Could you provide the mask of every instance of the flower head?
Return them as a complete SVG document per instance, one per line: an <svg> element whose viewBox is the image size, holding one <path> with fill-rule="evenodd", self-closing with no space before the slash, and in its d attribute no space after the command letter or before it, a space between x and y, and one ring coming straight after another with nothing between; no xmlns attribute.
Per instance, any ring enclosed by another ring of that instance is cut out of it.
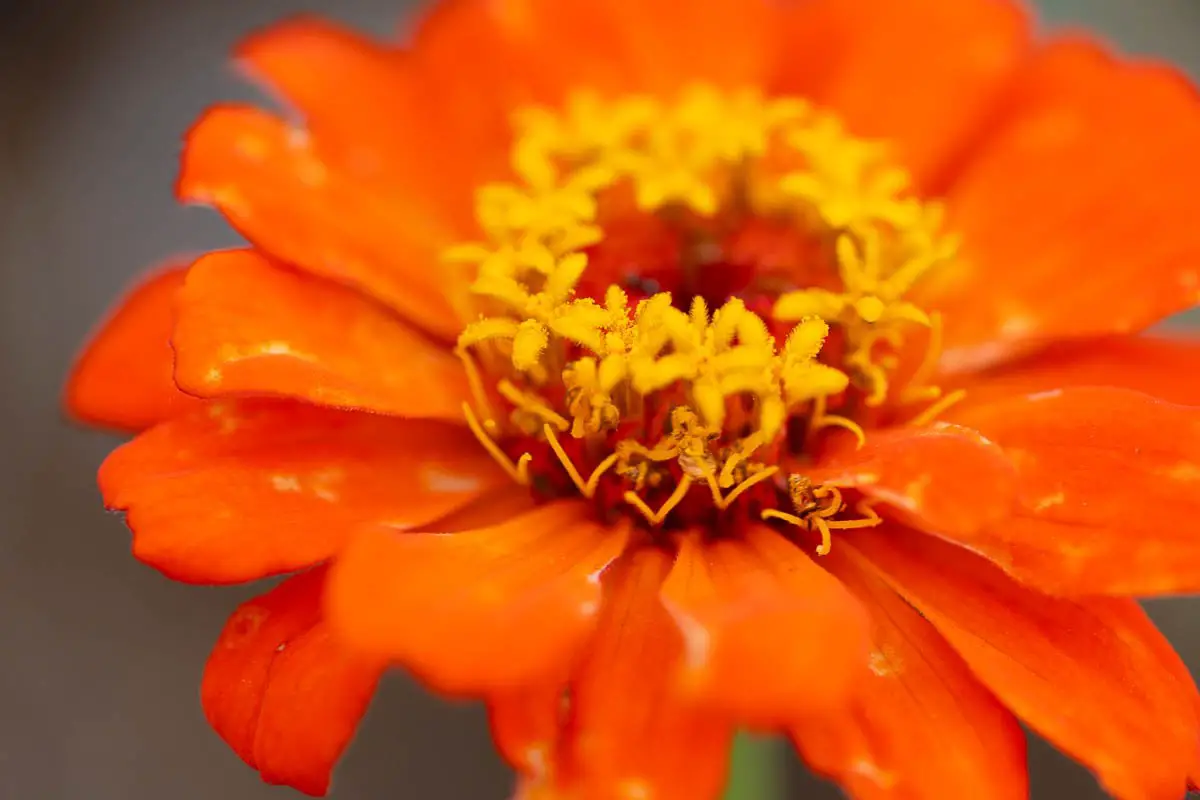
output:
<svg viewBox="0 0 1200 800"><path fill-rule="evenodd" d="M215 205L252 244L161 273L138 289L98 336L73 375L68 400L78 417L144 432L107 459L99 477L107 505L126 512L137 556L181 581L224 583L298 573L235 612L206 669L203 697L212 724L265 779L321 794L384 668L398 663L439 692L487 701L497 744L534 798L710 798L719 792L735 727L787 732L810 765L860 796L1019 798L1027 793L1020 717L1124 797L1175 798L1200 774L1200 701L1183 664L1130 597L1200 589L1200 552L1193 526L1200 447L1195 345L1136 333L1198 300L1200 237L1177 216L1199 172L1200 102L1171 70L1116 60L1086 39L1032 41L1022 14L1002 0L651 1L463 0L436 5L406 45L384 46L314 19L286 23L250 38L239 59L303 115L303 127L245 105L212 108L189 133L178 188L181 199Z"/></svg>

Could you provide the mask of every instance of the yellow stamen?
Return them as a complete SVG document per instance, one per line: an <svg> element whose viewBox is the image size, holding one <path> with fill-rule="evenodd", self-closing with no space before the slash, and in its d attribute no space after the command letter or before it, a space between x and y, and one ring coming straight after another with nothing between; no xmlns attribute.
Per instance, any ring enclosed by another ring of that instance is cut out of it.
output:
<svg viewBox="0 0 1200 800"><path fill-rule="evenodd" d="M601 479L618 461L621 457L619 453L615 452L606 457L593 471L586 482L582 477L560 443L556 433L550 424L546 424L542 429L547 441L572 481L578 489L583 497L589 499L593 498Z"/></svg>
<svg viewBox="0 0 1200 800"><path fill-rule="evenodd" d="M510 382L506 380L502 380L497 383L497 389L500 394L513 405L516 410L528 413L548 424L554 426L563 431L567 430L570 426L569 422L550 408L538 397L521 391Z"/></svg>
<svg viewBox="0 0 1200 800"><path fill-rule="evenodd" d="M816 510L816 515L827 518L834 516L842 510L844 503L841 491L838 487L825 484L812 491L815 502L820 503L829 500Z"/></svg>
<svg viewBox="0 0 1200 800"><path fill-rule="evenodd" d="M752 487L771 478L781 470L776 466L770 466L762 469L752 474L739 484L725 496L723 502L718 504L718 508L723 509L729 507L735 500Z"/></svg>
<svg viewBox="0 0 1200 800"><path fill-rule="evenodd" d="M788 479L788 488L795 510L794 514L774 509L767 509L760 513L763 520L777 520L810 531L816 529L821 537L821 543L816 549L817 555L827 555L831 549L831 531L869 528L883 523L869 501L860 501L855 507L863 518L847 520L834 519L845 507L841 491L835 486L826 483L815 487L807 477L794 474Z"/></svg>
<svg viewBox="0 0 1200 800"><path fill-rule="evenodd" d="M484 429L476 416L474 411L468 403L463 403L463 412L469 428L485 449L515 482L521 485L529 485L528 464L532 457L529 453L523 454L516 464L506 455Z"/></svg>
<svg viewBox="0 0 1200 800"><path fill-rule="evenodd" d="M593 471L588 480L583 490L584 496L590 499L594 496L602 477L620 460L621 456L618 452L614 452L604 459L600 463Z"/></svg>
<svg viewBox="0 0 1200 800"><path fill-rule="evenodd" d="M814 551L819 555L827 555L831 549L831 535L829 526L824 519L818 516L812 517L803 517L773 509L767 509L761 512L761 517L765 522L774 519L811 531L815 525L821 536L821 543Z"/></svg>
<svg viewBox="0 0 1200 800"><path fill-rule="evenodd" d="M747 461L752 454L765 444L765 437L760 431L739 441L735 446L735 450L725 460L719 479L720 486L728 487L734 484L734 473L738 466Z"/></svg>
<svg viewBox="0 0 1200 800"><path fill-rule="evenodd" d="M560 461L571 480L585 497L590 497L586 492L588 484L582 477L562 447L551 424L545 424L543 430L548 443Z"/></svg>
<svg viewBox="0 0 1200 800"><path fill-rule="evenodd" d="M860 449L866 443L866 434L862 427L855 422L843 416L826 413L827 400L823 396L814 401L812 412L809 417L808 432L808 437L825 428L835 427L847 430L855 436L856 442L856 449Z"/></svg>
<svg viewBox="0 0 1200 800"><path fill-rule="evenodd" d="M902 402L912 402L929 399L936 399L940 394L940 388L928 384L936 371L943 347L944 335L943 319L940 312L934 312L929 315L930 322L927 345L921 363L910 379L901 397Z"/></svg>
<svg viewBox="0 0 1200 800"><path fill-rule="evenodd" d="M820 556L828 555L831 550L832 540L830 523L823 517L819 515L809 518L816 527L820 534L821 538L821 542L815 549L816 554Z"/></svg>
<svg viewBox="0 0 1200 800"><path fill-rule="evenodd" d="M875 527L882 524L883 520L874 509L872 505L865 500L855 505L855 510L864 516L860 519L846 520L830 520L829 525L831 529L845 530Z"/></svg>
<svg viewBox="0 0 1200 800"><path fill-rule="evenodd" d="M716 477L713 472L711 470L703 472L706 483L710 490L714 506L719 509L724 509L726 506L725 500L722 496L721 490L717 482Z"/></svg>
<svg viewBox="0 0 1200 800"><path fill-rule="evenodd" d="M693 478L684 474L671 495L656 512L651 510L647 504L633 491L627 491L624 496L624 500L638 510L652 526L659 526L665 519L682 501L691 487Z"/></svg>
<svg viewBox="0 0 1200 800"><path fill-rule="evenodd" d="M866 441L866 435L864 430L859 424L848 418L838 415L826 414L813 425L813 430L818 430L829 427L838 427L849 431L855 436L856 442L856 449L862 448Z"/></svg>
<svg viewBox="0 0 1200 800"><path fill-rule="evenodd" d="M908 424L914 427L922 427L931 423L947 410L962 401L966 396L966 390L958 389L938 399L931 405L911 420Z"/></svg>
<svg viewBox="0 0 1200 800"><path fill-rule="evenodd" d="M476 405L481 409L485 416L483 427L488 430L494 430L496 426L495 418L476 363L473 357L468 350L462 347L456 347L454 351L456 355L463 364L467 379L469 389Z"/></svg>

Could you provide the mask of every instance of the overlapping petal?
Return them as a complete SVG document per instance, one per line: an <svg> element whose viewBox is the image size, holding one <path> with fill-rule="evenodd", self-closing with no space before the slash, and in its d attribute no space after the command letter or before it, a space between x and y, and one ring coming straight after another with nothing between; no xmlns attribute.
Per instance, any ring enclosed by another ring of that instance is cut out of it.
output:
<svg viewBox="0 0 1200 800"><path fill-rule="evenodd" d="M420 65L420 56L395 43L378 40L328 20L309 16L300 16L263 28L240 42L235 55L241 70L303 117L305 130L338 169L356 176L383 194L394 192L421 197L445 224L465 233L473 229L473 196L475 185L485 174L469 170L470 160L445 155L460 149L462 132L450 129L433 113L440 105L437 75L426 74ZM405 275L425 292L444 292L445 272L415 270ZM476 148L502 155L505 143L476 141Z"/></svg>
<svg viewBox="0 0 1200 800"><path fill-rule="evenodd" d="M857 564L840 543L820 562L857 596L871 616L872 648L869 659L870 676L859 685L853 704L842 713L802 719L790 728L797 747L812 768L836 780L856 800L940 800L957 797L984 800L1024 800L1028 794L1024 733L1010 712L976 680L962 659L918 612L877 577Z"/></svg>
<svg viewBox="0 0 1200 800"><path fill-rule="evenodd" d="M208 254L193 265L178 300L178 319L173 339L176 351L176 381L189 392L210 398L251 394L289 397L329 406L366 410L400 416L462 420L462 404L470 396L464 370L448 350L433 343L383 308L357 293L275 264L254 250L236 250Z"/></svg>
<svg viewBox="0 0 1200 800"><path fill-rule="evenodd" d="M514 769L534 783L550 783L554 751L563 731L566 707L566 685L552 681L489 696L487 703L491 735L499 752Z"/></svg>
<svg viewBox="0 0 1200 800"><path fill-rule="evenodd" d="M767 85L782 54L781 15L778 6L768 0L747 0L733 4L725 0L696 0L684 3L670 2L608 3L592 0L587 4L611 17L623 43L627 61L635 71L636 88L662 93L671 93L694 83L703 82L724 89L738 89Z"/></svg>
<svg viewBox="0 0 1200 800"><path fill-rule="evenodd" d="M128 431L138 431L195 407L200 401L178 390L173 378L174 360L170 339L175 317L175 298L185 279L186 265L171 265L147 275L133 287L95 333L73 369L65 391L66 410L75 418L87 423Z"/></svg>
<svg viewBox="0 0 1200 800"><path fill-rule="evenodd" d="M954 387L968 390L962 408L1023 395L1081 386L1110 386L1135 390L1169 402L1187 405L1200 405L1200 338L1143 335L1134 337L1112 337L1082 342L1063 342L1028 357L985 371L961 376L954 381Z"/></svg>
<svg viewBox="0 0 1200 800"><path fill-rule="evenodd" d="M888 505L886 514L933 533L969 535L1011 514L1016 498L1016 473L1004 451L971 428L939 422L931 426L898 427L870 433L862 448L856 448L851 437L843 437L816 466L802 470L813 482L860 490L865 497Z"/></svg>
<svg viewBox="0 0 1200 800"><path fill-rule="evenodd" d="M787 5L784 55L774 89L782 93L807 97L840 114L854 134L886 140L924 189L937 189L988 120L1030 47L1029 23L1019 4L986 0L808 0Z"/></svg>
<svg viewBox="0 0 1200 800"><path fill-rule="evenodd" d="M1200 301L1200 232L1180 218L1200 177L1200 161L1193 156L1200 135L1200 98L1182 74L1164 65L1119 61L1090 40L1060 39L1047 44L1027 66L983 140L947 194L949 228L962 235L962 252L956 262L932 273L918 301L945 310L946 368L961 369L995 363L1054 340L1136 331Z"/></svg>
<svg viewBox="0 0 1200 800"><path fill-rule="evenodd" d="M662 800L692 800L717 796L724 782L732 733L732 724L690 704L675 688L676 674L672 666L686 656L683 637L658 595L671 567L669 555L655 549L638 549L630 553L604 576L604 604L594 641L571 686L571 709L564 748L556 756L562 770L554 776L572 797L581 800L610 800L615 797L653 797Z"/></svg>
<svg viewBox="0 0 1200 800"><path fill-rule="evenodd" d="M531 683L565 679L579 651L588 641L600 607L600 574L623 550L628 532L619 528L605 528L587 517L581 504L566 502L549 505L489 528L451 533L401 533L383 526L366 529L353 538L331 573L329 616L347 640L361 648L398 661L441 691L463 694L517 690Z"/></svg>
<svg viewBox="0 0 1200 800"><path fill-rule="evenodd" d="M194 582L236 582L308 566L333 556L357 525L382 524L405 529L432 522L509 479L464 431L439 424L322 409L283 401L247 400L212 403L154 428L114 451L100 468L99 482L107 507L124 511L133 535L133 554L174 578Z"/></svg>
<svg viewBox="0 0 1200 800"><path fill-rule="evenodd" d="M183 201L213 205L225 215L231 225L255 245L274 256L314 274L365 291L423 328L448 339L456 335L467 317L464 276L453 266L440 262L440 252L461 236L420 193L392 183L380 184L330 161L320 142L297 127L254 107L226 105L210 108L187 135L176 193Z"/></svg>
<svg viewBox="0 0 1200 800"><path fill-rule="evenodd" d="M686 649L678 680L689 698L750 725L774 728L806 715L843 710L866 670L869 641L868 618L858 602L841 584L800 549L762 525L748 532L746 540L703 543L696 535L683 540L672 571L662 588L663 602L683 632Z"/></svg>
<svg viewBox="0 0 1200 800"><path fill-rule="evenodd" d="M751 0L735 4L720 0L686 2L609 3L598 0L564 3L553 0L495 3L484 0L454 0L434 8L419 25L413 40L414 57L429 76L444 80L451 91L442 103L458 106L458 113L475 113L477 123L503 117L503 111L531 101L560 102L570 89L670 94L700 81L732 90L765 85L780 55L780 11L770 0ZM468 64L447 61L451 54L467 50L478 56ZM468 99L482 101L483 108L470 112Z"/></svg>
<svg viewBox="0 0 1200 800"><path fill-rule="evenodd" d="M333 767L351 739L377 685L383 664L344 648L330 634L320 615L320 594L325 575L322 568L289 579L271 591L242 604L230 618L208 661L200 693L207 719L227 743L269 783L288 785L313 796L325 795Z"/></svg>
<svg viewBox="0 0 1200 800"><path fill-rule="evenodd" d="M950 544L894 526L841 538L839 542L861 567L874 571L920 611L968 664L974 674L1010 709L1050 741L1091 768L1109 791L1120 797L1173 800L1183 793L1189 776L1195 776L1200 752L1200 725L1196 713L1196 690L1180 664L1168 664L1169 646L1132 599L1055 599L1021 586L987 561Z"/></svg>
<svg viewBox="0 0 1200 800"><path fill-rule="evenodd" d="M1020 503L1013 517L993 525L979 536L955 536L1014 575L1055 594L1152 594L1200 591L1200 542L1195 532L1200 511L1200 408L1170 404L1123 388L1079 387L1011 398L953 412L956 420L977 430L1000 445L1018 469Z"/></svg>

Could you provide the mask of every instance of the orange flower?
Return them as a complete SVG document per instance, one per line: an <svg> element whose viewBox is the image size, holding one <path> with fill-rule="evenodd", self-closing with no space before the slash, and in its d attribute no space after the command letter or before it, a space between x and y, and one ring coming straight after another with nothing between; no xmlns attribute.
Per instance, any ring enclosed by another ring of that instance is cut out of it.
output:
<svg viewBox="0 0 1200 800"><path fill-rule="evenodd" d="M733 726L788 732L809 764L862 798L1020 798L1028 793L1020 719L1091 769L1116 796L1175 800L1200 773L1200 700L1185 667L1131 597L1200 590L1200 385L1197 344L1137 334L1200 297L1200 232L1184 218L1200 176L1200 102L1172 69L1116 60L1086 38L1034 41L1019 10L999 0L641 0L446 0L399 46L378 44L319 20L294 20L251 37L238 62L282 97L304 124L246 106L213 107L188 134L177 193L217 207L252 244L162 272L136 290L83 355L67 394L77 417L143 433L111 455L99 473L106 505L126 512L136 556L180 581L226 583L299 573L236 611L207 665L202 700L215 729L266 779L321 794L386 664L401 664L439 692L487 700L497 743L535 798L713 798L722 784Z"/></svg>

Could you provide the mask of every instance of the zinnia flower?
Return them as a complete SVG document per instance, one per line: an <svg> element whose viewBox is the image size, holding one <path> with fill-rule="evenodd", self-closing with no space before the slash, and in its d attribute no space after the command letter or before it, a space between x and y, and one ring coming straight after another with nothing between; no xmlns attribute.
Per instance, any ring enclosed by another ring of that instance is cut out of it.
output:
<svg viewBox="0 0 1200 800"><path fill-rule="evenodd" d="M536 797L703 800L719 793L735 727L786 732L810 765L860 798L1022 798L1028 793L1021 721L1091 769L1117 797L1176 800L1200 773L1200 702L1187 669L1131 597L1200 590L1200 347L1139 332L1198 301L1200 230L1186 220L1200 179L1200 102L1173 69L1118 60L1087 38L1035 39L1020 9L999 0L449 0L431 10L403 44L381 44L316 19L293 20L249 38L237 61L287 103L284 117L242 104L212 107L186 136L178 196L216 207L251 244L157 274L133 293L86 351L68 390L76 416L141 432L107 459L99 474L106 505L125 512L137 557L179 580L216 585L296 573L232 615L203 677L203 706L216 729L266 780L321 794L385 667L397 663L443 694L487 701L497 744Z"/></svg>

